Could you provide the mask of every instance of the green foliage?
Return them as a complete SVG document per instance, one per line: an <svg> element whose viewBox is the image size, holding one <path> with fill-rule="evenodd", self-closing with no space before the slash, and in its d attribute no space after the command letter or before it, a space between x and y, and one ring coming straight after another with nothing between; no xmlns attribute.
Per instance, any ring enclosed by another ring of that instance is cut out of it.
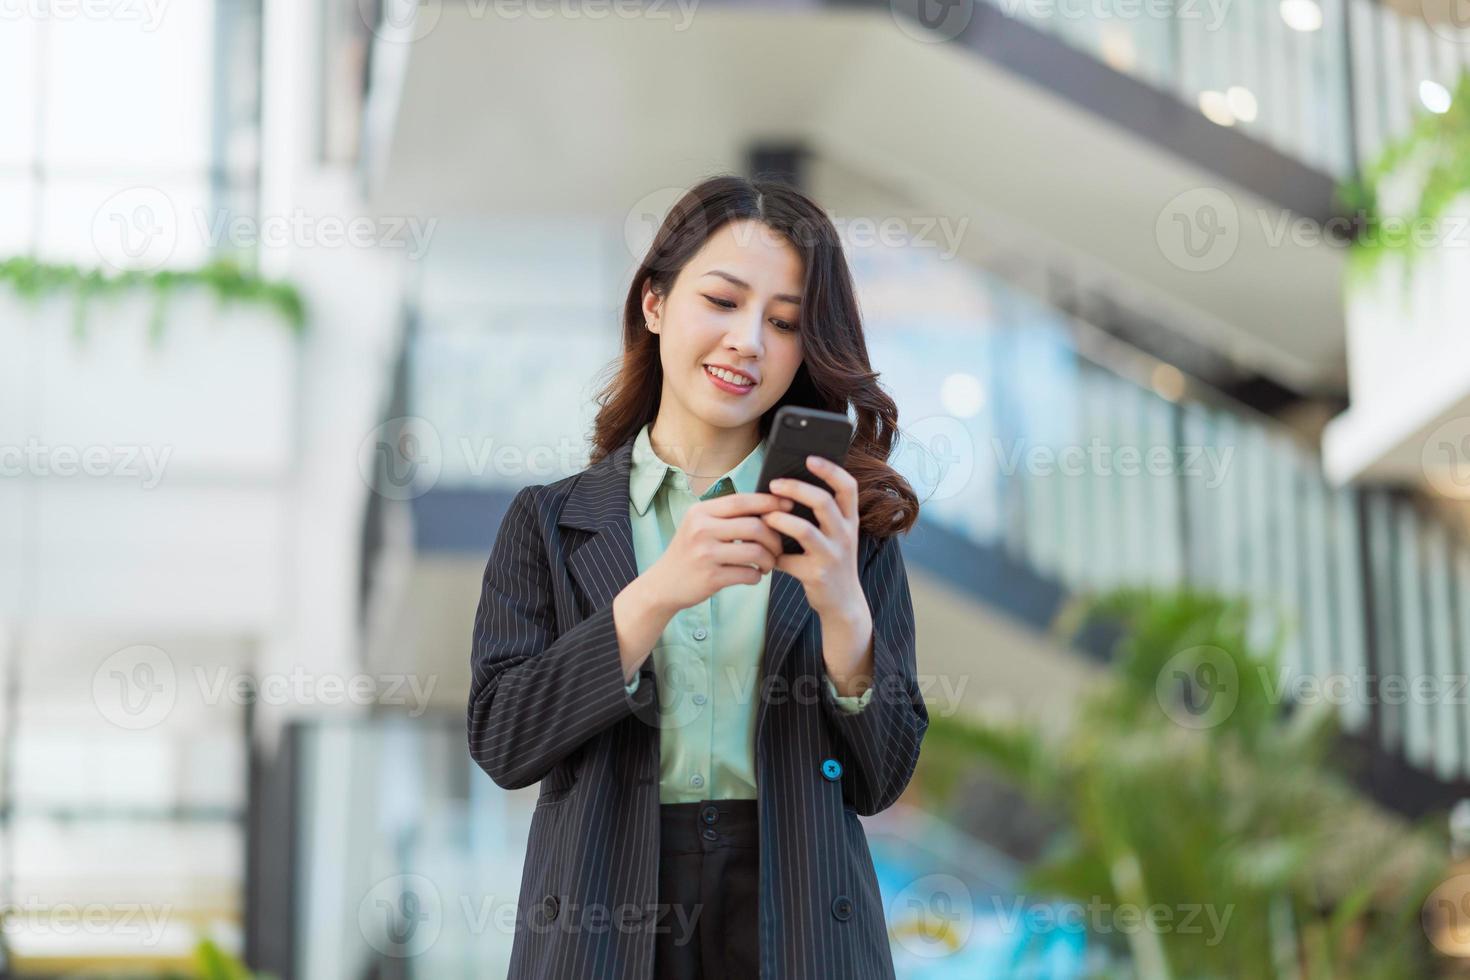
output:
<svg viewBox="0 0 1470 980"><path fill-rule="evenodd" d="M157 975L151 973L141 974L136 972L100 974L92 971L78 976L78 980L275 980L275 974L253 974L242 961L222 949L212 940L205 938L199 940L194 949L192 966L186 973L173 970Z"/></svg>
<svg viewBox="0 0 1470 980"><path fill-rule="evenodd" d="M1401 256L1407 271L1424 247L1413 230L1436 227L1454 201L1470 191L1470 72L1463 72L1453 89L1451 106L1445 114L1422 113L1405 135L1385 146L1376 159L1365 167L1359 179L1345 182L1338 187L1338 198L1343 207L1362 220L1350 254L1349 280L1360 282L1370 279L1387 255ZM1386 213L1379 195L1383 179L1409 168L1419 175L1418 196L1406 213Z"/></svg>
<svg viewBox="0 0 1470 980"><path fill-rule="evenodd" d="M1246 603L1205 593L1125 590L1078 602L1058 620L1066 632L1105 619L1123 631L1107 678L1084 696L1066 734L1049 733L1034 725L932 718L921 769L921 791L946 793L960 770L982 761L1010 777L1034 803L1058 814L1066 824L1043 859L1028 871L1028 888L1078 901L1167 908L1180 928L1138 928L1124 937L1141 976L1185 978L1415 978L1429 975L1428 947L1417 921L1421 905L1446 868L1445 844L1427 825L1407 830L1369 805L1335 769L1336 720L1330 705L1300 705L1285 713L1276 666L1279 630L1263 650L1250 640L1262 631ZM1189 909L1198 910L1194 931L1181 927Z"/></svg>
<svg viewBox="0 0 1470 980"><path fill-rule="evenodd" d="M169 299L183 289L202 287L211 292L221 304L254 304L275 310L296 334L306 327L306 309L298 290L286 283L266 280L229 261L218 261L194 270L131 271L110 275L99 269L83 269L75 265L44 263L27 256L0 261L0 283L7 283L19 296L32 300L64 292L76 295L73 328L79 338L85 335L88 309L95 298L138 290L152 290L155 298L150 324L150 337L161 338Z"/></svg>

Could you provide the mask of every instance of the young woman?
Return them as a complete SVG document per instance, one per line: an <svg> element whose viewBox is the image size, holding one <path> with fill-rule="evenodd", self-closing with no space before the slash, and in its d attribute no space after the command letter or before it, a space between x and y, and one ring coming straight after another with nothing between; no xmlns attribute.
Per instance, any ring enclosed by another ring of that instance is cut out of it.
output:
<svg viewBox="0 0 1470 980"><path fill-rule="evenodd" d="M916 682L913 607L896 535L912 527L919 507L909 484L888 465L898 414L870 366L850 276L834 227L815 203L784 184L717 176L694 187L672 209L635 274L625 303L621 367L599 399L591 464L573 477L520 490L509 504L486 568L473 636L467 740L474 760L505 789L540 783L520 890L511 978L853 980L893 976L884 911L859 816L889 807L910 780L929 719ZM825 488L788 480L754 493L771 417L787 403L844 412L857 424L845 466L811 461ZM817 524L788 513L796 501L812 507ZM784 555L779 535L795 538L803 553Z"/></svg>

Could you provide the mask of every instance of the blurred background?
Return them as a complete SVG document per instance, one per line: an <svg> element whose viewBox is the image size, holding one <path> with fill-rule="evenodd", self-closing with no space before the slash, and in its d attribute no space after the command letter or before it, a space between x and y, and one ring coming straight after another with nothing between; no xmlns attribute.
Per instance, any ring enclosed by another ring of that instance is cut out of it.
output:
<svg viewBox="0 0 1470 980"><path fill-rule="evenodd" d="M503 977L534 789L504 793L469 761L463 732L472 616L495 529L518 487L560 480L585 466L596 387L619 350L618 310L637 259L680 191L714 172L781 175L809 192L839 227L858 284L872 359L902 413L894 460L925 500L920 524L903 542L918 619L919 673L932 720L918 774L897 806L866 820L900 977L1457 977L1470 950L1470 338L1470 7L1445 0L0 0L0 976L371 978Z"/></svg>

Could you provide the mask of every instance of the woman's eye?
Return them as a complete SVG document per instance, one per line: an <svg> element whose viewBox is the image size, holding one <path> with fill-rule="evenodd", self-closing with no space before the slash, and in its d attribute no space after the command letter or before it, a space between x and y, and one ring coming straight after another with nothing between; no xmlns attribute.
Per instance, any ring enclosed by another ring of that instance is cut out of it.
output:
<svg viewBox="0 0 1470 980"><path fill-rule="evenodd" d="M713 304L718 307L724 309L733 309L737 305L733 302L712 296L706 294L705 298L709 300Z"/></svg>
<svg viewBox="0 0 1470 980"><path fill-rule="evenodd" d="M797 329L796 325L779 319L772 319L771 322L779 329L785 332L795 331Z"/></svg>

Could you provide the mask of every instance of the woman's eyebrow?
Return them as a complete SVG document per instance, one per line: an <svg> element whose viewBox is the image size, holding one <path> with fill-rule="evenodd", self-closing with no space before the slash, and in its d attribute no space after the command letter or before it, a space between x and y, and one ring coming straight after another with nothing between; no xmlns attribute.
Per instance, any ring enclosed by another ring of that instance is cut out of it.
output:
<svg viewBox="0 0 1470 980"><path fill-rule="evenodd" d="M714 269L705 272L706 276L712 275L724 279L739 288L747 290L751 288L748 283L729 273L722 270ZM800 296L789 294L777 294L775 298L798 306L802 303Z"/></svg>

